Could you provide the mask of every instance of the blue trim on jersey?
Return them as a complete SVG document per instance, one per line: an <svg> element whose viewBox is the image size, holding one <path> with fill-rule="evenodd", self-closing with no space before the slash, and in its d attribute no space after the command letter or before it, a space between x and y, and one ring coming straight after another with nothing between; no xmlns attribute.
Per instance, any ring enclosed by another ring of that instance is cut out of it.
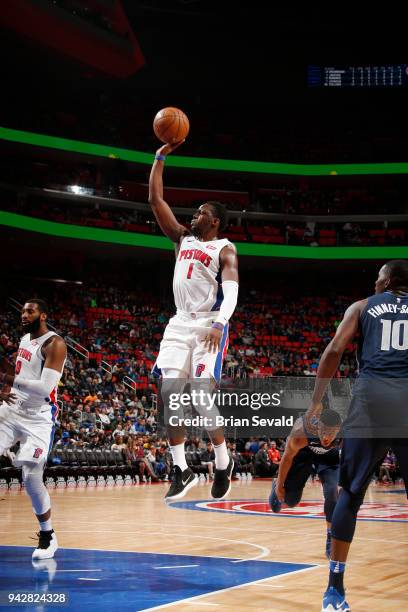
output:
<svg viewBox="0 0 408 612"><path fill-rule="evenodd" d="M162 375L162 370L157 365L157 363L155 363L151 371L152 376L156 378L160 378Z"/></svg>
<svg viewBox="0 0 408 612"><path fill-rule="evenodd" d="M223 335L221 340L220 349L217 356L214 368L214 377L217 382L219 382L221 378L222 368L223 359L222 358L226 343L228 338L228 334L229 324L227 323L224 328Z"/></svg>
<svg viewBox="0 0 408 612"><path fill-rule="evenodd" d="M217 274L215 280L217 281L218 285L216 300L212 308L211 307L211 311L218 311L224 298L224 296L221 281L221 269L220 269Z"/></svg>
<svg viewBox="0 0 408 612"><path fill-rule="evenodd" d="M51 409L51 413L52 417L53 425L50 436L50 442L47 455L48 453L48 456L52 449L55 433L56 427L55 420L55 416L58 412L59 408L54 404L50 404Z"/></svg>

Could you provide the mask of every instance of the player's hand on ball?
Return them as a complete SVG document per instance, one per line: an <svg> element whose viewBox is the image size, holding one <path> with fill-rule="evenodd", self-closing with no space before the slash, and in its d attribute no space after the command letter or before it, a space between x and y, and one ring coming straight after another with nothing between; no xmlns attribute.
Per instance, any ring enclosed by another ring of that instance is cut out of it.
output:
<svg viewBox="0 0 408 612"><path fill-rule="evenodd" d="M218 352L220 347L221 340L223 332L219 329L215 328L211 328L207 334L203 341L205 346L209 352Z"/></svg>
<svg viewBox="0 0 408 612"><path fill-rule="evenodd" d="M169 143L165 144L159 148L156 152L156 155L167 155L174 151L175 149L185 142L185 139L175 143Z"/></svg>
<svg viewBox="0 0 408 612"><path fill-rule="evenodd" d="M10 393L0 392L0 401L2 401L9 405L13 403L14 401L18 399L16 395L12 393Z"/></svg>

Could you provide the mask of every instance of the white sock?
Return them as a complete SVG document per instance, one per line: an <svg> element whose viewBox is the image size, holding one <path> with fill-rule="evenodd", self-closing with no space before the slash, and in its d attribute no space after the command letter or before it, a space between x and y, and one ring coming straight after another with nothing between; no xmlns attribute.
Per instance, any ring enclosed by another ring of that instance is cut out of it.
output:
<svg viewBox="0 0 408 612"><path fill-rule="evenodd" d="M170 446L170 450L172 455L174 466L178 465L183 472L188 467L185 456L184 443L182 443L174 446Z"/></svg>
<svg viewBox="0 0 408 612"><path fill-rule="evenodd" d="M224 440L219 446L214 445L215 459L216 469L224 470L228 467L229 461L229 456L227 450L226 443Z"/></svg>
<svg viewBox="0 0 408 612"><path fill-rule="evenodd" d="M52 521L50 517L48 520L41 522L39 522L41 532L42 531L51 531L52 529Z"/></svg>

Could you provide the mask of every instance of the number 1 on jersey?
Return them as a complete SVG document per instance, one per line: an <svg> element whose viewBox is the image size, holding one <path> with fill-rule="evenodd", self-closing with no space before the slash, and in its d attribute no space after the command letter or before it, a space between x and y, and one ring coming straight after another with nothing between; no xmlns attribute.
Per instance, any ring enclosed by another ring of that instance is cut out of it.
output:
<svg viewBox="0 0 408 612"><path fill-rule="evenodd" d="M194 265L194 263L190 263L188 270L187 277L187 279L191 279L193 269Z"/></svg>

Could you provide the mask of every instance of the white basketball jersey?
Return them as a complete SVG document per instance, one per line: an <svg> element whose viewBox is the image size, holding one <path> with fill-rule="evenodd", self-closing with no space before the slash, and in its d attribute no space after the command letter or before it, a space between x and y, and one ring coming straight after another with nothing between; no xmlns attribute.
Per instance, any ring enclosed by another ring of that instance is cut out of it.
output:
<svg viewBox="0 0 408 612"><path fill-rule="evenodd" d="M221 283L221 272L219 258L220 253L223 248L232 243L227 239L219 239L203 242L190 235L183 238L180 245L174 271L173 284L174 297L177 310L185 313L218 311L223 299Z"/></svg>
<svg viewBox="0 0 408 612"><path fill-rule="evenodd" d="M50 331L45 334L35 339L30 340L30 333L24 335L21 339L16 359L15 374L18 378L30 380L40 380L45 361L41 351L42 347L47 340L53 336L58 335L54 332ZM33 399L29 398L23 401L20 399L13 405L17 408L21 408L25 410L28 408L39 408L44 405L47 406L45 398L41 401L37 398ZM50 393L51 403L55 404L57 400L57 386ZM12 388L11 392L16 394L19 398L19 391Z"/></svg>

